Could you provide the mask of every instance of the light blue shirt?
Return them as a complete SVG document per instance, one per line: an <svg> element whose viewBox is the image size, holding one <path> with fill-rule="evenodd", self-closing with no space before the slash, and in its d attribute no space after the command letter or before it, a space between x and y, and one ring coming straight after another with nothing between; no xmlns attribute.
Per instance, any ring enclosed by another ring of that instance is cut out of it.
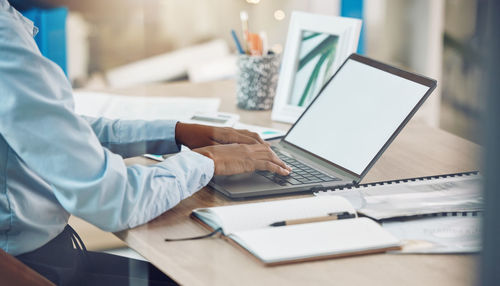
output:
<svg viewBox="0 0 500 286"><path fill-rule="evenodd" d="M175 139L175 121L131 121L84 118L75 114L71 86L60 68L41 55L33 39L36 30L32 22L23 17L4 0L0 0L0 247L9 253L16 255L31 251L43 245L59 234L66 225L70 214L76 215L106 231L118 231L145 223L161 214L206 185L213 175L214 167L212 160L197 153L189 151L179 153L159 164L148 166L137 165L126 167L122 157L130 157L146 153L159 154L173 153L180 151Z"/></svg>

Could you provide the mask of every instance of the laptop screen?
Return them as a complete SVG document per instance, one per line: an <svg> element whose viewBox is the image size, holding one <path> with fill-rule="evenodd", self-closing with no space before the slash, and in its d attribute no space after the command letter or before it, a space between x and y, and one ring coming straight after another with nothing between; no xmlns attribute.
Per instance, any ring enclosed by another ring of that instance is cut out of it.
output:
<svg viewBox="0 0 500 286"><path fill-rule="evenodd" d="M419 102L429 92L430 87L350 58L349 58L337 73L327 84L305 112L288 133L284 140L304 150L341 167L357 175L361 175Z"/></svg>

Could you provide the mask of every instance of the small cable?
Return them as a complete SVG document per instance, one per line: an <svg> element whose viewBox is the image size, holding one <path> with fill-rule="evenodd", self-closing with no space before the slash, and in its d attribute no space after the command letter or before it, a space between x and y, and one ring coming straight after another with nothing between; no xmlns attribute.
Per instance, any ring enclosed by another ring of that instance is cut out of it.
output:
<svg viewBox="0 0 500 286"><path fill-rule="evenodd" d="M192 237L182 238L165 238L164 240L168 242L177 241L197 240L200 239L208 238L220 232L221 234L222 232L222 228L217 228L217 229L210 233L205 235Z"/></svg>

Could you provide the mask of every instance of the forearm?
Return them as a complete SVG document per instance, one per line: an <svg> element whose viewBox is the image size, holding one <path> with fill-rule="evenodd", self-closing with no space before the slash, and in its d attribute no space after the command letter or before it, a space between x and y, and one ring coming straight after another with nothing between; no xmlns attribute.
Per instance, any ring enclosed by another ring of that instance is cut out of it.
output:
<svg viewBox="0 0 500 286"><path fill-rule="evenodd" d="M153 154L166 154L179 152L180 146L176 143L175 132L177 121L165 120L150 121L134 120L114 120L103 118L95 118L82 116L91 126L94 132L100 141L101 145L118 154L126 158L140 155L148 153Z"/></svg>
<svg viewBox="0 0 500 286"><path fill-rule="evenodd" d="M125 167L120 159L112 153L108 153L108 170L103 173L102 179L94 180L97 184L88 189L88 192L82 190L64 195L58 191L58 199L67 211L88 221L104 230L113 232L133 227L148 222L176 205L180 202L205 186L213 176L214 168L212 160L190 151L186 151L173 156L159 164L147 166L137 165Z"/></svg>

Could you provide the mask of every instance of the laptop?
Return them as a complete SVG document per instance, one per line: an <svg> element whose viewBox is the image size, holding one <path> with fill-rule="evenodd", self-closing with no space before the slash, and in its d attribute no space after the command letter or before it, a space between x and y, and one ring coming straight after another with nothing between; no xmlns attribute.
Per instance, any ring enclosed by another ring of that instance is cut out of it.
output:
<svg viewBox="0 0 500 286"><path fill-rule="evenodd" d="M329 80L311 103L282 139L271 143L274 151L285 163L292 167L291 175L283 176L265 171L225 176L214 176L209 185L217 191L232 199L243 199L276 195L309 193L314 191L359 183L422 104L436 87L435 80L411 73L353 53Z"/></svg>

